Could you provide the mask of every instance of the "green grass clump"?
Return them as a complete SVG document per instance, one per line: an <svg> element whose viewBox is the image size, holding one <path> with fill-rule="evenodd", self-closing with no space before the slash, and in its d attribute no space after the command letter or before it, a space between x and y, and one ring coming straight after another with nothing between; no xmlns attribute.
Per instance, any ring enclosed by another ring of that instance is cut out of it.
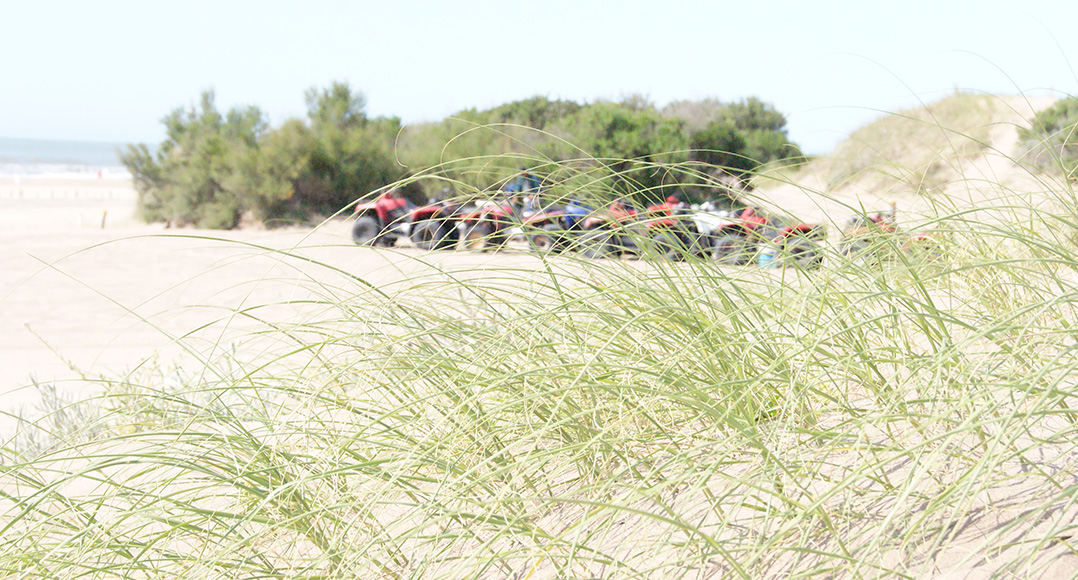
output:
<svg viewBox="0 0 1078 580"><path fill-rule="evenodd" d="M1078 156L1074 137L1075 129L1078 124L1078 98L1071 96L1057 101L1052 105L1036 115L1028 128L1024 127L1019 130L1022 145L1026 152L1024 157L1039 168L1053 170L1073 181L1078 170Z"/></svg>
<svg viewBox="0 0 1078 580"><path fill-rule="evenodd" d="M62 578L741 578L786 577L925 578L939 570L988 569L999 577L1035 577L1065 567L1073 575L1078 455L1075 304L1078 293L1078 256L1070 239L1078 222L1057 205L1035 212L1038 222L978 224L959 212L932 220L939 244L877 260L847 259L831 251L819 270L722 268L709 261L589 261L572 254L466 262L438 261L437 255L388 250L410 272L401 282L378 286L325 265L336 277L313 284L305 318L264 323L231 349L193 349L179 381L148 368L108 384L82 428L45 444L5 446L0 471L0 570L4 576ZM281 252L282 262L310 263L309 247ZM245 307L243 317L260 320L262 305Z"/></svg>

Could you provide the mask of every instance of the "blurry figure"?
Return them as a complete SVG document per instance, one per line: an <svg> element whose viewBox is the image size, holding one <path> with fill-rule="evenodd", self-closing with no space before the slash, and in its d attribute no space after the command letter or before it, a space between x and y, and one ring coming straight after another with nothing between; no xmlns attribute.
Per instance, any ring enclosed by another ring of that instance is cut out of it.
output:
<svg viewBox="0 0 1078 580"><path fill-rule="evenodd" d="M531 192L524 195L522 210L522 216L527 217L536 213L541 210L539 199L537 194Z"/></svg>
<svg viewBox="0 0 1078 580"><path fill-rule="evenodd" d="M666 197L665 202L668 207L672 209L684 209L688 208L688 204L682 200L681 195L676 193L670 195Z"/></svg>
<svg viewBox="0 0 1078 580"><path fill-rule="evenodd" d="M390 189L383 194L383 200L384 206L389 217L389 222L395 222L404 219L409 213L414 206L408 200L401 197L399 189Z"/></svg>
<svg viewBox="0 0 1078 580"><path fill-rule="evenodd" d="M520 167L521 173L517 178L512 185L516 191L524 193L535 192L539 191L541 183L539 178L527 171L524 167Z"/></svg>

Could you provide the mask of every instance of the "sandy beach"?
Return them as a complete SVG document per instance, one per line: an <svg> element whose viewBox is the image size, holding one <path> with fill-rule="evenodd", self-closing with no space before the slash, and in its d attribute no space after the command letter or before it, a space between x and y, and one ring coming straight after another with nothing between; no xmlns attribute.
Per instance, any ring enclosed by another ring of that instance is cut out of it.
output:
<svg viewBox="0 0 1078 580"><path fill-rule="evenodd" d="M94 373L124 364L128 356L136 356L143 341L133 337L123 339L100 334L116 316L106 299L94 299L92 291L66 274L91 274L85 285L106 285L101 289L133 291L131 280L124 283L126 265L113 255L86 256L53 269L48 265L62 263L64 257L92 245L161 229L134 222L135 193L128 179L0 178L0 245L6 249L0 256L3 274L0 285L0 392L4 392L4 411L15 412L33 401L32 391L23 387L34 381L61 381L77 375L69 368L69 362ZM10 432L10 420L0 422L4 433Z"/></svg>
<svg viewBox="0 0 1078 580"><path fill-rule="evenodd" d="M329 269L271 253L282 248L382 285L401 278L430 262L458 266L496 261L503 266L529 262L535 258L521 254L426 253L403 246L391 253L352 245L347 220L333 220L317 228L288 228L276 230L213 231L165 228L162 224L144 224L134 216L136 195L128 179L0 179L0 245L6 249L0 257L0 385L5 413L33 412L38 395L32 384L50 383L70 397L80 396L90 382L73 380L83 375L116 380L151 358L164 370L180 352L173 339L206 325L193 339L227 346L230 337L252 327L241 319L219 321L244 305L279 304L261 313L285 320L304 315L303 307L293 304L317 291L318 283L334 286L351 283ZM10 435L16 422L10 414L0 420L0 435Z"/></svg>
<svg viewBox="0 0 1078 580"><path fill-rule="evenodd" d="M355 275L377 286L390 286L397 280L414 279L418 271L444 266L459 271L495 263L499 268L534 265L536 257L523 253L424 252L406 247L387 250L355 247L349 238L349 220L333 220L317 228L225 231L166 229L162 224L144 224L134 216L136 195L129 181L117 179L8 179L0 179L0 243L6 250L0 257L0 389L3 394L0 436L6 438L15 432L18 414L38 415L38 385L49 384L69 400L90 395L106 381L119 380L130 373L159 373L164 381L188 348L223 350L261 324L234 315L246 306L258 306L261 320L308 320L317 305L306 302L328 288L347 293ZM1009 532L1020 545L1024 537L1051 538L1035 562L1039 578L1069 577L1075 560L1059 540L1058 523L1075 521L1074 505L1052 507L1051 517L1025 522L1027 506L1040 487L1015 472L1015 481L976 493L974 515L962 521L945 547L925 557L934 565L934 578L988 577L995 564L991 558L968 560L988 538ZM1065 473L1073 451L1048 446L1040 468ZM865 460L852 452L831 458L835 465L856 465ZM655 532L654 524L637 521L640 535ZM880 560L900 565L902 556L897 552Z"/></svg>

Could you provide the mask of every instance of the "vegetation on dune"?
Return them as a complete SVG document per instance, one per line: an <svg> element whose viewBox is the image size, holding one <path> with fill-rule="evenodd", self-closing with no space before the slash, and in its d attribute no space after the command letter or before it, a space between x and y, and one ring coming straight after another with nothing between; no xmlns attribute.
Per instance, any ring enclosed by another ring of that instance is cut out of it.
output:
<svg viewBox="0 0 1078 580"><path fill-rule="evenodd" d="M216 109L213 91L204 93L197 108L175 110L164 118L168 138L152 153L146 145L132 146L120 157L134 177L143 219L211 228L233 228L246 216L269 224L334 214L359 198L399 180L437 168L443 181L419 181L416 189L404 192L418 202L439 195L447 184L479 191L494 188L515 176L521 164L555 166L569 162L608 169L603 185L621 194L660 198L671 192L697 189L722 172L741 177L760 164L801 157L800 150L787 139L784 115L756 98L726 104L710 99L696 104L680 102L661 111L641 96L586 104L536 97L481 111L467 109L442 121L405 127L395 118L367 118L364 97L344 83L336 83L326 89L307 91L307 119L290 119L277 128L269 127L264 114L256 107L240 107L223 114ZM714 175L663 172L655 166L692 160L705 164Z"/></svg>
<svg viewBox="0 0 1078 580"><path fill-rule="evenodd" d="M962 162L982 153L989 146L991 131L1001 124L1013 123L1014 111L998 97L990 95L958 94L918 108L885 115L855 131L830 156L819 161L828 189L834 189L856 180L863 188L885 191L939 192L948 182L964 178L959 168Z"/></svg>
<svg viewBox="0 0 1078 580"><path fill-rule="evenodd" d="M1069 183L1043 181L1059 203L1038 207L1031 222L980 224L961 211L932 219L939 244L924 252L900 249L894 237L880 237L881 260L830 255L815 271L720 268L710 261L666 262L587 261L573 254L451 267L424 254L401 253L413 273L397 283L376 287L339 269L312 286L308 318L271 320L232 348L195 349L178 374L148 367L108 383L102 398L77 405L57 405L2 450L0 570L17 577L380 578L920 578L977 568L997 577L1033 578L1074 571L1078 456L1075 307L1078 267ZM277 254L310 265L304 247ZM247 303L242 316L259 319L262 309Z"/></svg>
<svg viewBox="0 0 1078 580"><path fill-rule="evenodd" d="M1027 156L1037 167L1055 169L1071 180L1075 180L1078 169L1078 109L1078 97L1069 97L1060 100L1035 116L1030 127L1020 129L1020 135L1023 145L1028 151Z"/></svg>

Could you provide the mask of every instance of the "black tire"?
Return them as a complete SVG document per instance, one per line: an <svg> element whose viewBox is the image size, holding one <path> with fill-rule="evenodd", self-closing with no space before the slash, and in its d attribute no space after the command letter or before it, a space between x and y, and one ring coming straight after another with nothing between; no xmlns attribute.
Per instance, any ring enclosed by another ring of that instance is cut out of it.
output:
<svg viewBox="0 0 1078 580"><path fill-rule="evenodd" d="M692 251L694 257L702 259L711 259L713 241L711 237L703 234L693 234L693 242Z"/></svg>
<svg viewBox="0 0 1078 580"><path fill-rule="evenodd" d="M851 258L863 257L873 244L869 240L861 238L851 239L843 240L840 244L840 251L845 256Z"/></svg>
<svg viewBox="0 0 1078 580"><path fill-rule="evenodd" d="M447 224L442 221L429 219L418 222L412 224L410 235L410 239L416 247L425 250L433 250L442 249L445 245L445 240L447 236Z"/></svg>
<svg viewBox="0 0 1078 580"><path fill-rule="evenodd" d="M621 228L618 233L613 233L610 241L613 246L615 253L619 256L626 254L639 256L643 250L640 246L641 235L634 231L626 228ZM647 237L643 240L646 246L650 241Z"/></svg>
<svg viewBox="0 0 1078 580"><path fill-rule="evenodd" d="M720 264L733 266L740 265L745 265L751 261L755 252L755 244L745 236L732 234L728 234L718 238L715 242L712 248L712 255L714 260Z"/></svg>
<svg viewBox="0 0 1078 580"><path fill-rule="evenodd" d="M649 257L653 257L665 260L674 261L684 259L686 253L686 249L678 236L672 232L668 231L660 231L653 234L648 241L647 253Z"/></svg>
<svg viewBox="0 0 1078 580"><path fill-rule="evenodd" d="M466 250L483 251L492 245L492 229L490 225L486 223L480 222L466 226L464 233L459 242L459 247Z"/></svg>
<svg viewBox="0 0 1078 580"><path fill-rule="evenodd" d="M458 227L458 222L452 221L442 221L445 228L445 234L440 243L435 249L442 250L447 250L454 249L457 245L460 235Z"/></svg>
<svg viewBox="0 0 1078 580"><path fill-rule="evenodd" d="M374 216L364 215L356 219L352 227L351 233L353 242L358 245L365 245L370 246L375 244L381 231L381 227L378 221Z"/></svg>
<svg viewBox="0 0 1078 580"><path fill-rule="evenodd" d="M702 235L692 230L679 231L676 235L680 241L684 259L710 257L712 246L712 241L710 237Z"/></svg>
<svg viewBox="0 0 1078 580"><path fill-rule="evenodd" d="M531 249L540 253L544 253L561 250L564 246L564 231L562 227L555 223L549 223L542 226L539 230L528 235L528 242Z"/></svg>
<svg viewBox="0 0 1078 580"><path fill-rule="evenodd" d="M794 237L786 241L783 248L782 257L785 262L802 269L811 269L821 267L823 260L823 254L818 244L808 239L801 237Z"/></svg>
<svg viewBox="0 0 1078 580"><path fill-rule="evenodd" d="M582 235L578 246L582 255L587 258L592 259L600 259L610 257L615 257L620 254L613 242L614 235L610 232L605 230L592 230Z"/></svg>

